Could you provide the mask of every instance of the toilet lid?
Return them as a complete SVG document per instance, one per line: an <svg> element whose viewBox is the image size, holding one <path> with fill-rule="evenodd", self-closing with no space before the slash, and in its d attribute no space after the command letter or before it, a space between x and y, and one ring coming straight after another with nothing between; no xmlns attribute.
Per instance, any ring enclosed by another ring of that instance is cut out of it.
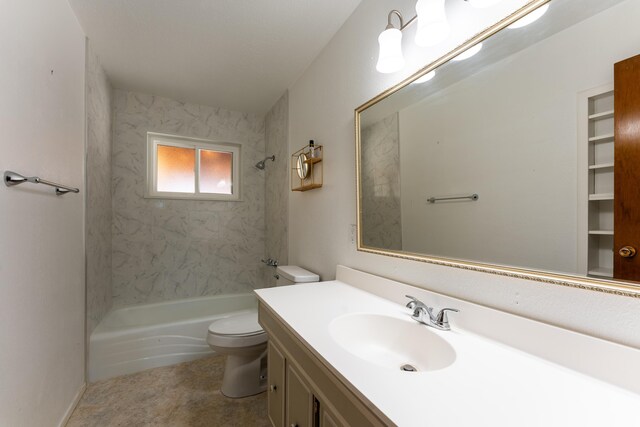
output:
<svg viewBox="0 0 640 427"><path fill-rule="evenodd" d="M228 335L243 336L259 334L264 332L258 321L258 312L254 312L234 315L212 322L209 327L209 332L218 335Z"/></svg>

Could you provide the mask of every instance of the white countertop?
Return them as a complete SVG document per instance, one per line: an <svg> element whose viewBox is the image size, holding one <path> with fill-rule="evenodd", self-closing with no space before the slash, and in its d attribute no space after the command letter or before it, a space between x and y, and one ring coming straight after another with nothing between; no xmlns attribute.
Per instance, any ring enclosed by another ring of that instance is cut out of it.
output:
<svg viewBox="0 0 640 427"><path fill-rule="evenodd" d="M401 426L581 426L640 426L640 395L607 383L505 345L456 328L453 322L451 331L431 330L449 343L456 350L456 360L451 366L440 370L421 372L405 372L376 365L354 355L335 342L329 333L329 325L334 318L350 313L368 313L383 314L412 322L408 308L339 281L331 281L257 290L260 301L269 307L317 353L391 420Z"/></svg>

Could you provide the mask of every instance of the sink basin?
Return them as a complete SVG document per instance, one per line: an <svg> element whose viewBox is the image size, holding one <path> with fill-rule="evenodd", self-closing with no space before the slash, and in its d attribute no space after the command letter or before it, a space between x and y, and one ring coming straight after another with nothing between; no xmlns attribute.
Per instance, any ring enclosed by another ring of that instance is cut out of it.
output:
<svg viewBox="0 0 640 427"><path fill-rule="evenodd" d="M456 353L452 346L427 326L417 322L410 318L404 319L375 314L358 313L340 316L332 321L329 326L329 331L332 338L347 351L360 358L385 368L401 371L418 372L432 371L445 368L453 363L456 358Z"/></svg>

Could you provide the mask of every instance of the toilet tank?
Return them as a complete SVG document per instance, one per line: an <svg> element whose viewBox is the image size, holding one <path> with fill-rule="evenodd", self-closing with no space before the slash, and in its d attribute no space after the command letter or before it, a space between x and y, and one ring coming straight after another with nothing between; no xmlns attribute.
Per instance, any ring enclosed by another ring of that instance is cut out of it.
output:
<svg viewBox="0 0 640 427"><path fill-rule="evenodd" d="M316 274L297 266L278 266L276 270L277 277L276 286L283 286L301 283L319 282L319 276Z"/></svg>

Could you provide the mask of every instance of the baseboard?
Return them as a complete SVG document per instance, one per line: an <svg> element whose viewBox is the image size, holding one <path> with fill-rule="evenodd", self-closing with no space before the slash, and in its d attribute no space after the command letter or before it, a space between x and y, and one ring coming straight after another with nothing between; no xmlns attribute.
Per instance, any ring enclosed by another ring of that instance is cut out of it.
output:
<svg viewBox="0 0 640 427"><path fill-rule="evenodd" d="M86 389L86 383L83 383L76 394L73 400L69 406L62 419L58 425L60 427L64 427L68 421L83 395Z"/></svg>

